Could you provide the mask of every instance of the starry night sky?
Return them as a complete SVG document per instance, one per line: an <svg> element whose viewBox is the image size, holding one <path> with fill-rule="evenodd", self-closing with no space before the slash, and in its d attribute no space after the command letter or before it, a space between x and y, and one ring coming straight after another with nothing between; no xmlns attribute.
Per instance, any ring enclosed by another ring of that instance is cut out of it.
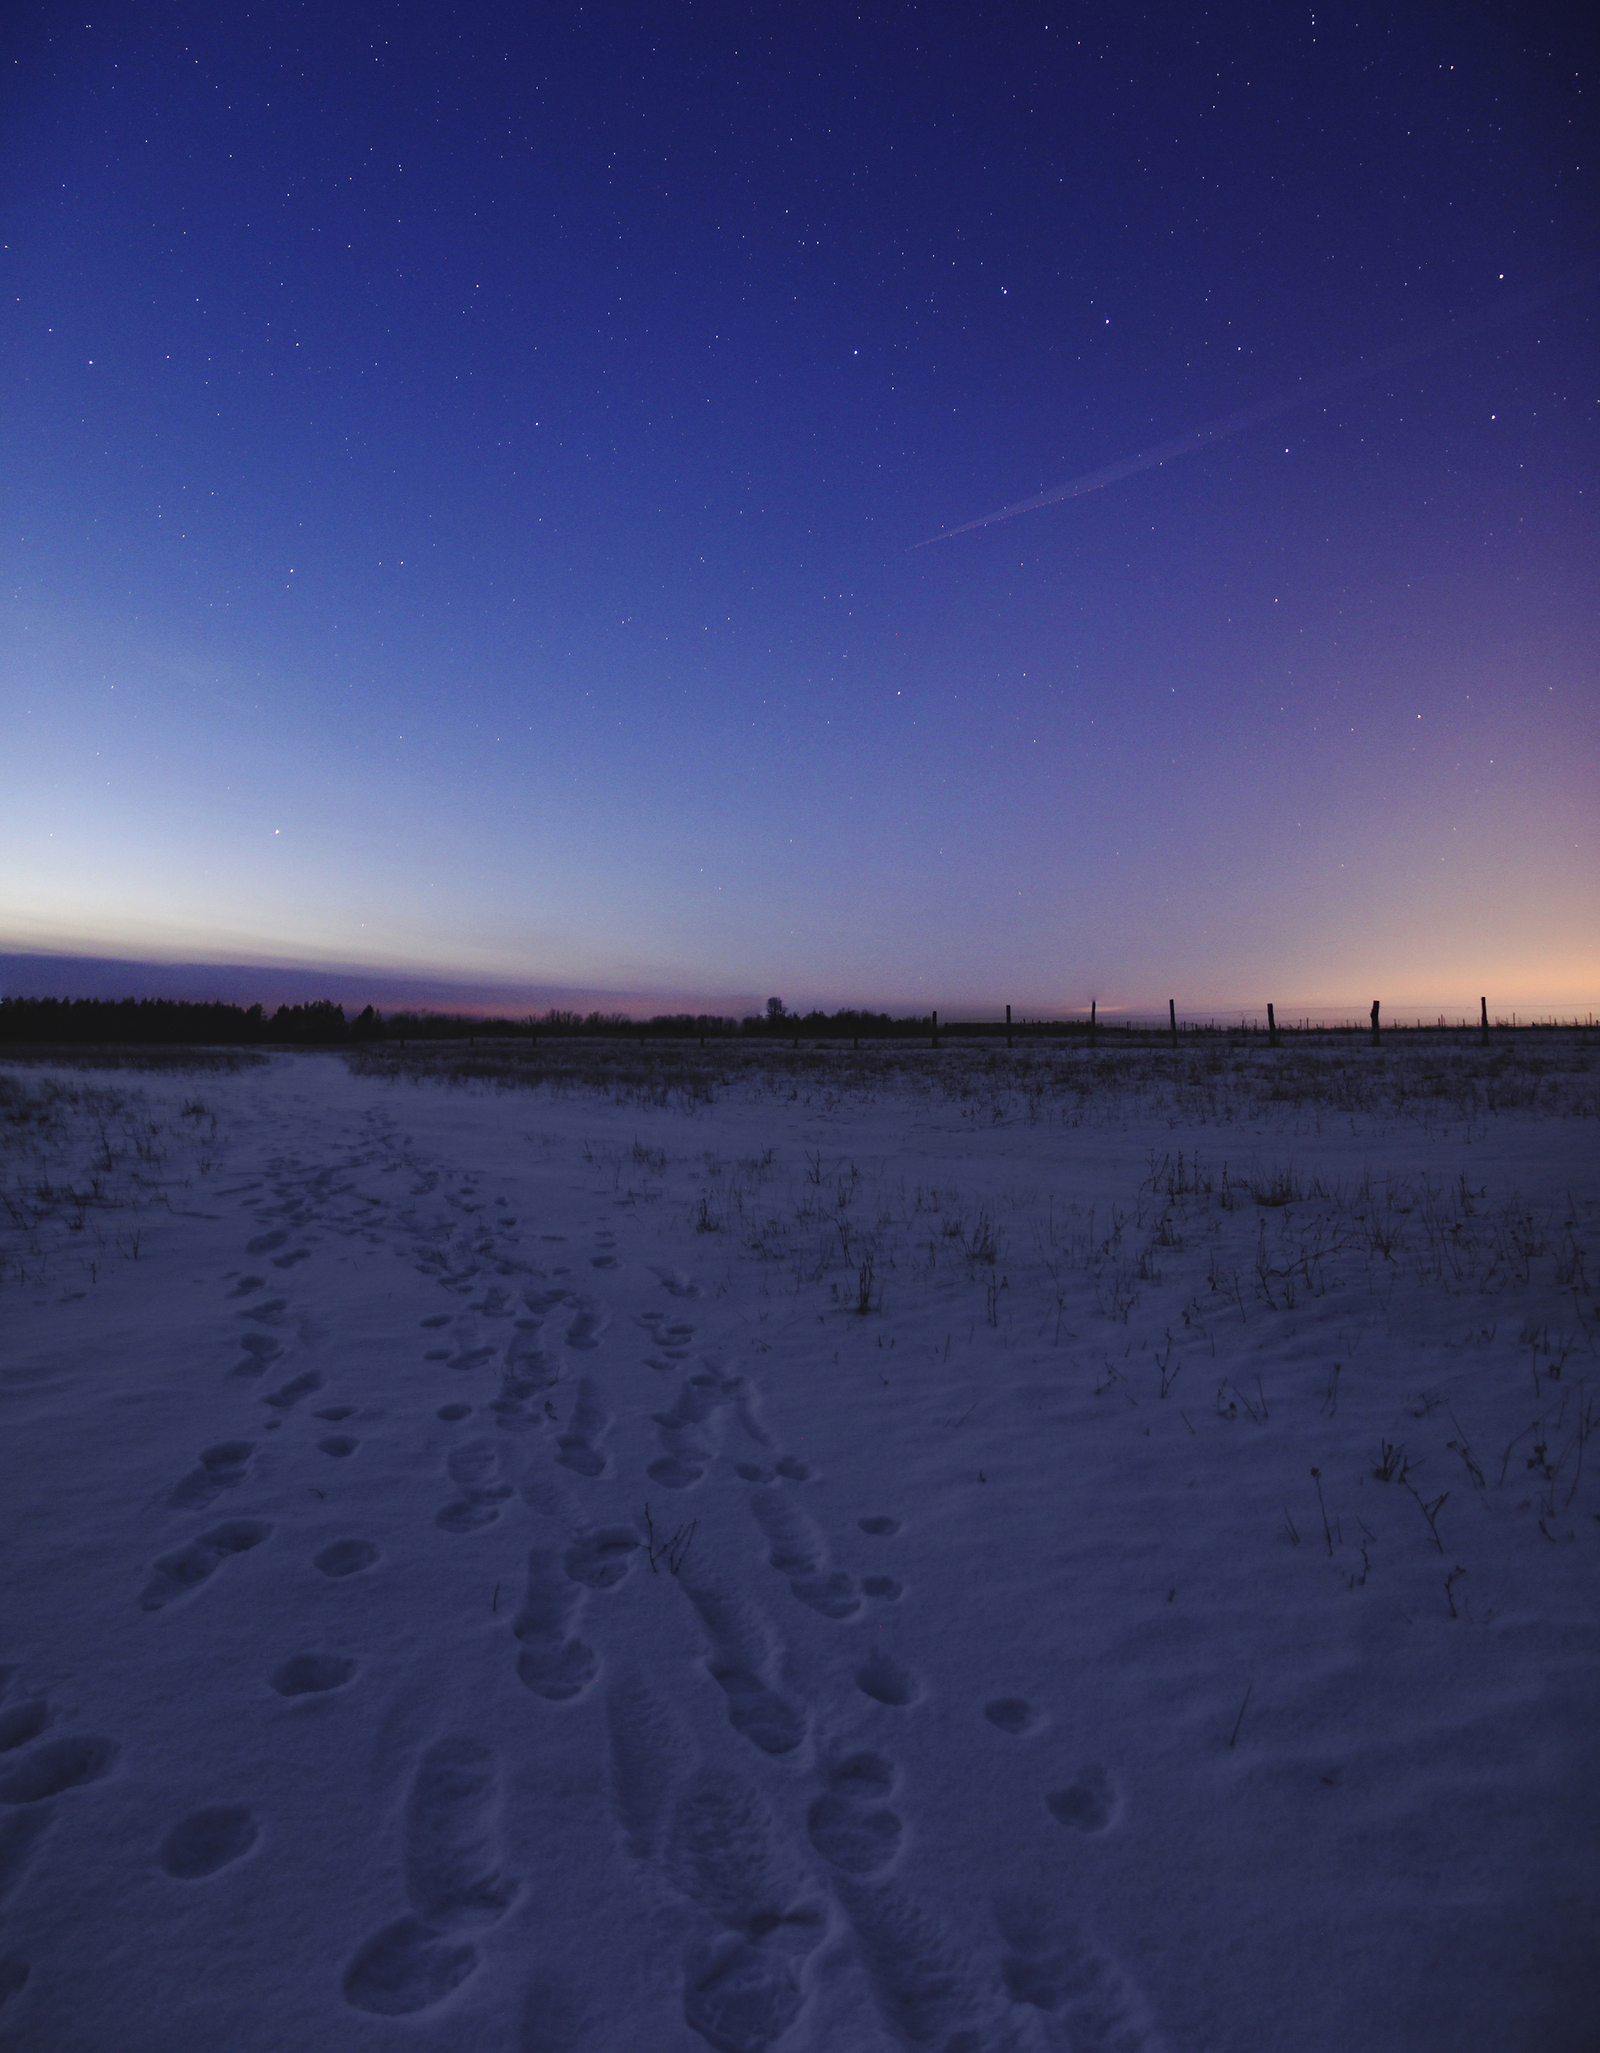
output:
<svg viewBox="0 0 1600 2053"><path fill-rule="evenodd" d="M1570 10L1385 7L219 6L22 9L0 54L0 950L253 963L360 966L633 1004L939 1006L1260 1008L1593 1006L1600 997L1600 275L1596 271L1596 41ZM931 537L1377 357L1383 368L1105 488L928 544Z"/></svg>

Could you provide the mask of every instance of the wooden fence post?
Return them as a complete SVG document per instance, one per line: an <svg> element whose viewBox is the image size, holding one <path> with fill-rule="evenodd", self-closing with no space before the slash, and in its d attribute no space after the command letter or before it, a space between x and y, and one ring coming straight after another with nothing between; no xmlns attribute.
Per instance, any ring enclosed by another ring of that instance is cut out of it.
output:
<svg viewBox="0 0 1600 2053"><path fill-rule="evenodd" d="M1273 1004L1269 1001L1267 1009L1269 1036L1269 1046L1275 1048L1278 1044L1278 1038Z"/></svg>
<svg viewBox="0 0 1600 2053"><path fill-rule="evenodd" d="M1089 1045L1091 1049L1095 1046L1096 1040L1097 1010L1097 1001L1091 999L1091 1013L1089 1025Z"/></svg>
<svg viewBox="0 0 1600 2053"><path fill-rule="evenodd" d="M1012 1028L1012 1007L1007 1003L1006 1010L1007 1044L1008 1048L1013 1047Z"/></svg>
<svg viewBox="0 0 1600 2053"><path fill-rule="evenodd" d="M1482 996L1480 1000L1481 1012L1481 1045L1487 1047L1489 1043L1489 1024L1488 1020L1486 996Z"/></svg>
<svg viewBox="0 0 1600 2053"><path fill-rule="evenodd" d="M1380 1044L1380 1027L1379 1020L1380 1006L1379 1001L1375 999L1372 1004L1371 1011L1371 1031L1372 1043L1375 1047Z"/></svg>
<svg viewBox="0 0 1600 2053"><path fill-rule="evenodd" d="M1175 1011L1175 1000L1169 999L1169 1022L1173 1049L1176 1050L1178 1045L1178 1034Z"/></svg>
<svg viewBox="0 0 1600 2053"><path fill-rule="evenodd" d="M932 1012L932 1027L931 1046L936 1050L939 1045L937 1026L937 1011L935 1007Z"/></svg>

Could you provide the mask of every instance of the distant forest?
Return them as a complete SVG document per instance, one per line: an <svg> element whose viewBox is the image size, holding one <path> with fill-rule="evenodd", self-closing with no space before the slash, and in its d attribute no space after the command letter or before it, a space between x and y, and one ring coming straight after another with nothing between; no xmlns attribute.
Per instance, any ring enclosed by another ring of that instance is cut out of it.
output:
<svg viewBox="0 0 1600 2053"><path fill-rule="evenodd" d="M738 1019L704 1014L666 1014L640 1021L618 1013L552 1011L519 1019L422 1012L379 1013L370 1005L350 1019L342 1006L325 1000L267 1011L262 1007L152 999L134 1000L0 998L0 1043L67 1044L329 1046L386 1040L499 1039L574 1037L699 1039L804 1035L807 1039L884 1038L929 1032L930 1020L854 1009L793 1015L775 998L763 1014Z"/></svg>

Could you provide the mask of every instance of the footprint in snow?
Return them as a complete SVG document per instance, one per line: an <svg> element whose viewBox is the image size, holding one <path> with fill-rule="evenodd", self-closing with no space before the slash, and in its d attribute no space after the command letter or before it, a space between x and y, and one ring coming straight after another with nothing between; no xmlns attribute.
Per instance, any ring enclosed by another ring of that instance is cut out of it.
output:
<svg viewBox="0 0 1600 2053"><path fill-rule="evenodd" d="M598 1659L593 1650L577 1638L572 1629L583 1604L582 1585L574 1582L554 1553L537 1548L530 1554L526 1594L511 1630L520 1647L517 1662L518 1677L530 1691L551 1702L563 1702L581 1695L598 1674Z"/></svg>
<svg viewBox="0 0 1600 2053"><path fill-rule="evenodd" d="M859 1528L863 1533L876 1537L894 1537L901 1529L900 1521L892 1517L883 1515L862 1516L858 1521Z"/></svg>
<svg viewBox="0 0 1600 2053"><path fill-rule="evenodd" d="M288 1306L287 1298L272 1298L241 1312L238 1316L264 1325L281 1323L282 1317Z"/></svg>
<svg viewBox="0 0 1600 2053"><path fill-rule="evenodd" d="M1089 1764L1079 1770L1072 1784L1046 1795L1046 1804L1052 1815L1063 1825L1086 1834L1100 1834L1109 1828L1119 1807L1117 1792L1104 1768L1096 1764Z"/></svg>
<svg viewBox="0 0 1600 2053"><path fill-rule="evenodd" d="M787 1577L793 1596L823 1617L839 1621L855 1616L862 1604L851 1577L842 1570L829 1571L827 1544L808 1518L775 1489L761 1488L751 1494L751 1508L769 1542L769 1564Z"/></svg>
<svg viewBox="0 0 1600 2053"><path fill-rule="evenodd" d="M1013 2002L1030 2006L1063 2021L1069 2045L1096 2053L1153 2053L1162 2043L1140 1993L1121 1969L1082 1932L1061 1921L1050 1907L1019 1894L1003 1895L996 1906L996 1923L1008 1949L1002 1961L1002 1977Z"/></svg>
<svg viewBox="0 0 1600 2053"><path fill-rule="evenodd" d="M379 1550L373 1543L358 1539L347 1539L330 1544L314 1557L314 1566L325 1576L331 1579L341 1579L366 1570L379 1559Z"/></svg>
<svg viewBox="0 0 1600 2053"><path fill-rule="evenodd" d="M450 1423L455 1423L471 1415L473 1408L470 1404L459 1402L451 1402L439 1408L437 1415L440 1420Z"/></svg>
<svg viewBox="0 0 1600 2053"><path fill-rule="evenodd" d="M159 1855L162 1870L174 1880L191 1881L206 1879L242 1858L257 1843L260 1828L248 1808L240 1804L203 1807L177 1823L165 1837Z"/></svg>
<svg viewBox="0 0 1600 2053"><path fill-rule="evenodd" d="M281 1346L266 1335L248 1334L241 1337L240 1345L244 1352L244 1358L232 1371L233 1377L252 1378L261 1376L273 1360L283 1352Z"/></svg>
<svg viewBox="0 0 1600 2053"><path fill-rule="evenodd" d="M311 1250L305 1246L292 1250L286 1255L274 1257L272 1265L282 1270L286 1270L311 1257Z"/></svg>
<svg viewBox="0 0 1600 2053"><path fill-rule="evenodd" d="M333 1458L345 1458L353 1454L360 1444L358 1439L347 1434L333 1434L319 1439L317 1443L318 1449Z"/></svg>
<svg viewBox="0 0 1600 2053"><path fill-rule="evenodd" d="M198 1509L207 1506L226 1489L236 1487L246 1476L250 1455L254 1452L253 1442L232 1439L202 1451L197 1464L173 1489L168 1500L170 1507L178 1509Z"/></svg>
<svg viewBox="0 0 1600 2053"><path fill-rule="evenodd" d="M714 1922L716 1934L692 1945L684 1962L684 2016L692 2030L724 2053L762 2053L791 2029L805 2006L807 1993L801 1978L802 1965L827 1934L825 1911L811 1894L806 1875L785 1849L771 1814L758 1792L720 1772L702 1771L675 1802L666 1827L660 1862L670 1884Z"/></svg>
<svg viewBox="0 0 1600 2053"><path fill-rule="evenodd" d="M228 1295L232 1300L248 1296L265 1285L266 1278L256 1275L246 1275L239 1278Z"/></svg>
<svg viewBox="0 0 1600 2053"><path fill-rule="evenodd" d="M729 1388L714 1370L707 1369L686 1379L671 1410L654 1416L664 1453L648 1465L647 1474L665 1488L684 1490L699 1482L714 1457L719 1438L718 1415L727 1405Z"/></svg>
<svg viewBox="0 0 1600 2053"><path fill-rule="evenodd" d="M25 1759L0 1777L0 1805L26 1805L44 1801L66 1791L98 1780L109 1773L121 1749L116 1741L98 1736L73 1736L47 1741L31 1751Z"/></svg>
<svg viewBox="0 0 1600 2053"><path fill-rule="evenodd" d="M289 1698L321 1694L341 1688L353 1678L357 1664L352 1659L320 1654L301 1654L283 1663L270 1676L271 1687L280 1695Z"/></svg>
<svg viewBox="0 0 1600 2053"><path fill-rule="evenodd" d="M826 1791L814 1801L808 1816L808 1833L818 1852L841 1872L860 1876L880 1873L892 1863L901 1848L903 1823L884 1801L892 1794L897 1777L892 1764L875 1753L858 1753L838 1763L828 1774Z"/></svg>
<svg viewBox="0 0 1600 2053"><path fill-rule="evenodd" d="M430 1330L437 1330L448 1326L451 1322L452 1315L444 1313L425 1316L420 1322L422 1328Z"/></svg>
<svg viewBox="0 0 1600 2053"><path fill-rule="evenodd" d="M1014 1697L1001 1697L990 1701L984 1708L984 1715L998 1730L1013 1736L1025 1736L1040 1730L1045 1721L1043 1713L1025 1699Z"/></svg>
<svg viewBox="0 0 1600 2053"><path fill-rule="evenodd" d="M271 1525L253 1521L235 1521L199 1537L183 1549L155 1561L155 1572L139 1599L143 1610L154 1612L190 1594L211 1577L226 1560L255 1548L271 1535Z"/></svg>
<svg viewBox="0 0 1600 2053"><path fill-rule="evenodd" d="M732 1727L764 1753L779 1757L796 1749L806 1737L806 1714L772 1687L768 1678L775 1651L761 1621L739 1597L702 1573L691 1558L677 1578L700 1618L709 1644L706 1670L723 1691Z"/></svg>
<svg viewBox="0 0 1600 2053"><path fill-rule="evenodd" d="M567 1430L558 1437L556 1461L574 1472L589 1478L601 1477L608 1467L607 1456L595 1445L609 1429L613 1419L598 1385L586 1377L579 1383L575 1407Z"/></svg>
<svg viewBox="0 0 1600 2053"><path fill-rule="evenodd" d="M639 1534L631 1527L618 1526L596 1529L580 1536L567 1550L563 1559L563 1567L569 1579L587 1588L601 1590L613 1588L624 1579L632 1568L634 1556L642 1543Z"/></svg>
<svg viewBox="0 0 1600 2053"><path fill-rule="evenodd" d="M292 1409L304 1398L322 1387L325 1379L321 1373L314 1370L309 1370L293 1378L278 1390L263 1397L262 1402L284 1413Z"/></svg>
<svg viewBox="0 0 1600 2053"><path fill-rule="evenodd" d="M921 1687L909 1670L886 1650L876 1649L856 1672L857 1688L879 1703L892 1708L905 1708L916 1702L922 1694Z"/></svg>
<svg viewBox="0 0 1600 2053"><path fill-rule="evenodd" d="M0 1713L0 1753L10 1752L29 1743L53 1721L51 1707L44 1699L34 1699L10 1706Z"/></svg>
<svg viewBox="0 0 1600 2053"><path fill-rule="evenodd" d="M614 1250L614 1235L607 1233L601 1233L596 1236L597 1253L590 1258L591 1266L601 1270L610 1270L619 1267L619 1259Z"/></svg>
<svg viewBox="0 0 1600 2053"><path fill-rule="evenodd" d="M245 1251L247 1255L254 1256L270 1253L284 1244L288 1237L287 1231L276 1229L255 1237L247 1243Z"/></svg>
<svg viewBox="0 0 1600 2053"><path fill-rule="evenodd" d="M602 1333L610 1321L610 1315L595 1299L579 1299L579 1308L566 1333L566 1344L578 1350L587 1351L598 1347Z"/></svg>
<svg viewBox="0 0 1600 2053"><path fill-rule="evenodd" d="M491 1441L479 1440L466 1442L450 1455L446 1468L461 1495L436 1514L436 1524L444 1531L461 1534L480 1530L498 1519L500 1506L512 1493L512 1487L500 1475L498 1450Z"/></svg>
<svg viewBox="0 0 1600 2053"><path fill-rule="evenodd" d="M701 1287L680 1270L669 1267L653 1267L652 1272L672 1296L679 1299L698 1299L702 1294Z"/></svg>
<svg viewBox="0 0 1600 2053"><path fill-rule="evenodd" d="M319 1410L313 1414L317 1419L330 1422L340 1422L354 1415L356 1407L349 1405L334 1405Z"/></svg>

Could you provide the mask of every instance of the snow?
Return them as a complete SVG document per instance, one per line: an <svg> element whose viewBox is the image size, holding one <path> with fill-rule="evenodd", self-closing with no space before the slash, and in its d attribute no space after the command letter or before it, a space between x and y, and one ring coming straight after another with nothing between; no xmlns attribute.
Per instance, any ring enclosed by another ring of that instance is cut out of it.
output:
<svg viewBox="0 0 1600 2053"><path fill-rule="evenodd" d="M1534 1054L1362 1046L1107 1056L980 1049L722 1065L711 1085L500 1088L298 1055L214 1072L0 1070L5 1592L0 1632L0 2046L65 2053L499 2047L534 2053L795 2049L1583 2049L1595 2044L1599 1480L1590 1432L1599 1274L1595 1056L1573 1035Z"/></svg>

